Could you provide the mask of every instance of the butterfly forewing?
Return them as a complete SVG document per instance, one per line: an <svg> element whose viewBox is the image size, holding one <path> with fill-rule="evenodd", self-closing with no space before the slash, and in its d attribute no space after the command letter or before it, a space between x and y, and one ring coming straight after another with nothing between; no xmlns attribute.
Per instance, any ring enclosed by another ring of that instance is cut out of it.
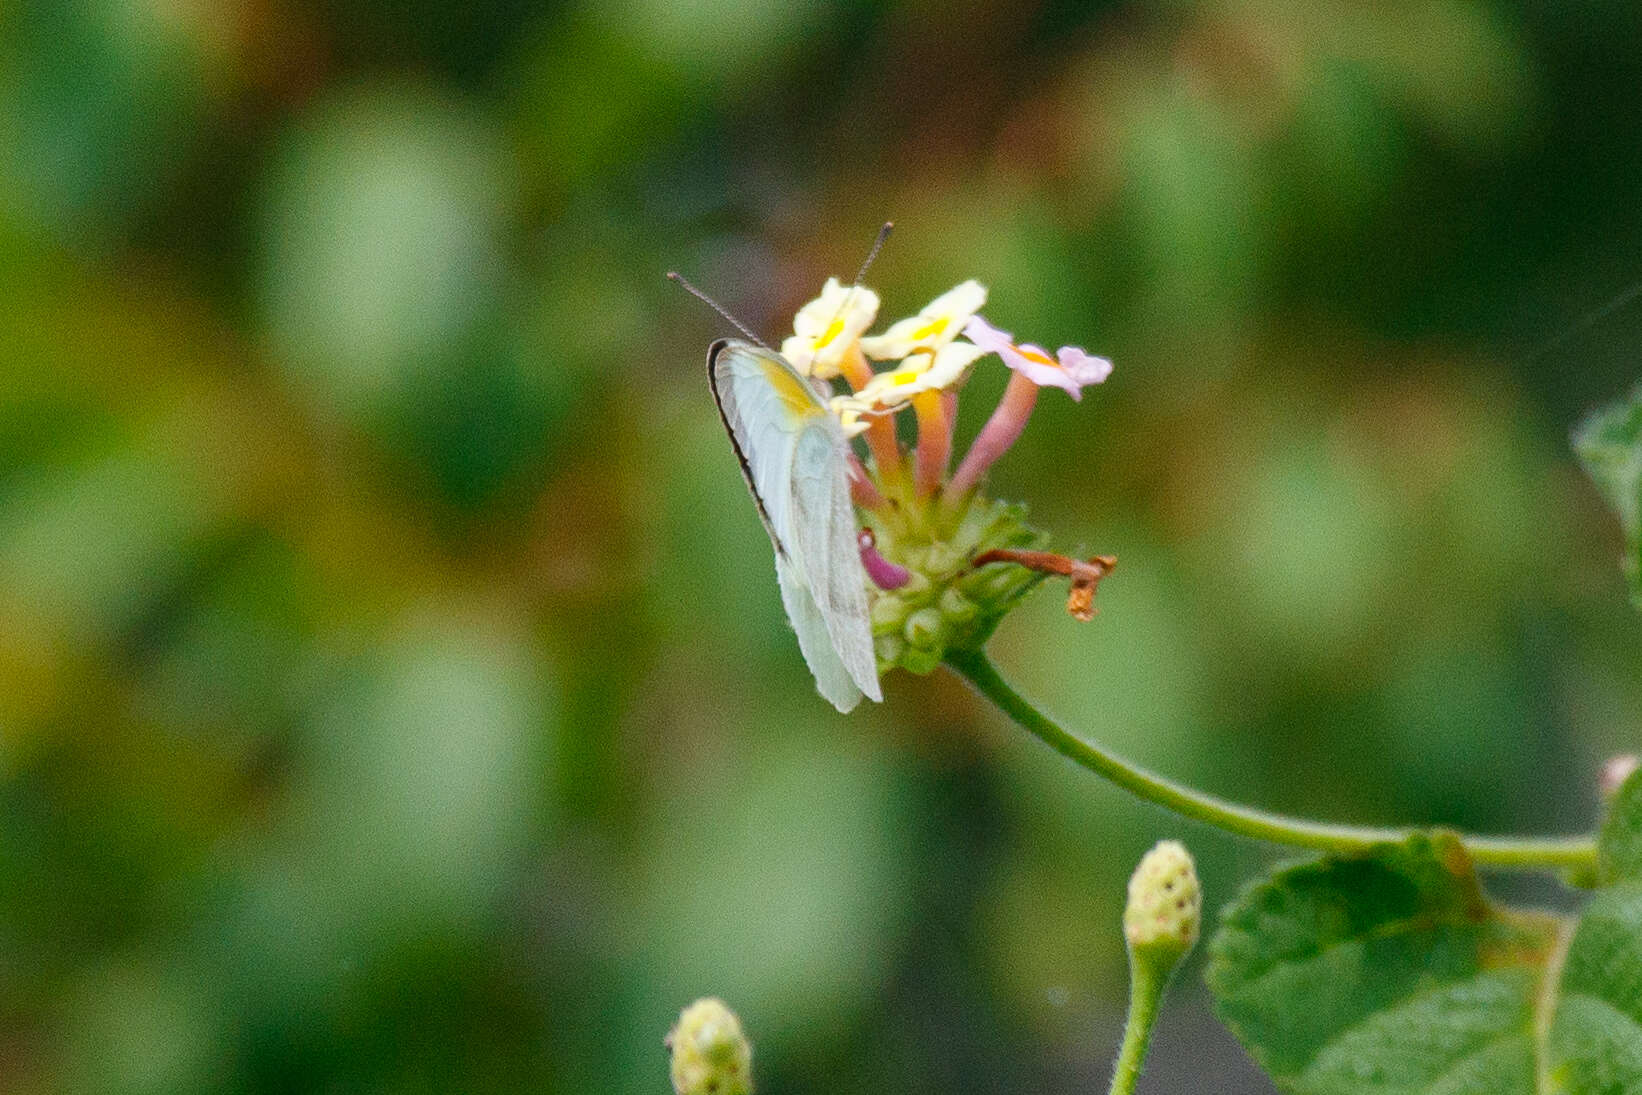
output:
<svg viewBox="0 0 1642 1095"><path fill-rule="evenodd" d="M784 607L799 637L800 647L822 693L842 711L853 707L862 694L881 700L867 611L865 575L856 546L856 526L849 498L847 445L837 424L806 379L775 352L735 339L713 344L707 365L715 398L776 553Z"/></svg>
<svg viewBox="0 0 1642 1095"><path fill-rule="evenodd" d="M809 419L826 415L825 408L796 371L777 355L752 344L734 340L716 341L709 350L708 372L713 394L742 470L764 524L779 556L788 552L783 533L774 525L771 504L782 500L790 474L794 444L798 431Z"/></svg>

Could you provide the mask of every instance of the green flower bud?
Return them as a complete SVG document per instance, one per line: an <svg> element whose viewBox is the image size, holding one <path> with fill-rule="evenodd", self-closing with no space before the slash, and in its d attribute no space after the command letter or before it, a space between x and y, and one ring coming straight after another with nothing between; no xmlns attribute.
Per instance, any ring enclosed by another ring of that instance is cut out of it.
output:
<svg viewBox="0 0 1642 1095"><path fill-rule="evenodd" d="M877 635L874 640L875 651L877 658L883 667L892 667L898 663L907 648L907 644L900 634Z"/></svg>
<svg viewBox="0 0 1642 1095"><path fill-rule="evenodd" d="M1022 568L1007 566L988 567L982 586L986 596L991 599L1002 600L1010 598L1023 582L1030 580L1030 573Z"/></svg>
<svg viewBox="0 0 1642 1095"><path fill-rule="evenodd" d="M978 607L953 586L942 591L938 604L941 615L951 622L960 625L970 623L978 613Z"/></svg>
<svg viewBox="0 0 1642 1095"><path fill-rule="evenodd" d="M1110 1091L1115 1095L1133 1095L1161 1005L1176 968L1197 941L1201 917L1201 891L1191 856L1180 842L1167 840L1159 842L1143 857L1129 881L1124 926L1130 961L1130 1004L1123 1042L1116 1062Z"/></svg>
<svg viewBox="0 0 1642 1095"><path fill-rule="evenodd" d="M911 646L920 650L929 650L938 647L946 632L945 621L940 611L934 608L923 608L907 617L904 627L904 634L907 641Z"/></svg>
<svg viewBox="0 0 1642 1095"><path fill-rule="evenodd" d="M875 636L898 634L901 630L908 612L908 607L904 600L895 594L886 592L878 595L871 605L870 616L872 631Z"/></svg>
<svg viewBox="0 0 1642 1095"><path fill-rule="evenodd" d="M722 1001L715 998L702 998L684 1009L665 1042L671 1052L670 1076L677 1095L752 1095L751 1048L738 1018Z"/></svg>
<svg viewBox="0 0 1642 1095"><path fill-rule="evenodd" d="M938 542L930 546L922 568L924 572L933 575L951 575L963 567L966 561L950 543Z"/></svg>
<svg viewBox="0 0 1642 1095"><path fill-rule="evenodd" d="M943 655L940 649L921 649L909 646L903 652L898 663L901 668L918 675L927 675L935 671L941 663Z"/></svg>
<svg viewBox="0 0 1642 1095"><path fill-rule="evenodd" d="M903 544L896 561L915 573L927 574L930 570L926 565L930 548L930 544L913 542Z"/></svg>
<svg viewBox="0 0 1642 1095"><path fill-rule="evenodd" d="M1143 961L1163 971L1171 970L1197 942L1201 920L1202 895L1193 860L1184 846L1177 841L1165 840L1160 842L1142 858L1128 884L1128 899L1124 914L1125 934L1135 963Z"/></svg>
<svg viewBox="0 0 1642 1095"><path fill-rule="evenodd" d="M920 607L929 603L935 596L937 591L930 578L921 572L913 570L907 584L896 591L896 595L909 607Z"/></svg>
<svg viewBox="0 0 1642 1095"><path fill-rule="evenodd" d="M874 525L875 549L888 562L908 570L908 582L892 590L871 590L870 615L880 673L899 667L920 675L932 672L950 651L979 649L1008 612L1042 580L1042 575L1012 563L975 566L972 560L996 548L1041 548L1046 537L1026 524L1024 507L977 498L960 514L944 514L936 504L922 510L903 509L900 520Z"/></svg>

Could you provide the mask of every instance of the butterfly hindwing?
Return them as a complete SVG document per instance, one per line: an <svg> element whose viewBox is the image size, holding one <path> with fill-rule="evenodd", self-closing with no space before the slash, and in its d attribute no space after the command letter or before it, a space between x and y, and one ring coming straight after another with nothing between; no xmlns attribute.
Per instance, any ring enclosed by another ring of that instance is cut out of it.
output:
<svg viewBox="0 0 1642 1095"><path fill-rule="evenodd" d="M875 701L881 700L866 597L867 579L860 557L857 527L850 499L844 439L829 415L823 423L809 427L796 440L791 483L793 520L790 536L807 568L810 594L816 603L834 649L860 690Z"/></svg>
<svg viewBox="0 0 1642 1095"><path fill-rule="evenodd" d="M834 646L826 622L807 585L801 581L786 558L778 556L776 565L783 606L797 636L801 652L815 679L818 692L841 712L848 713L860 702L863 692Z"/></svg>

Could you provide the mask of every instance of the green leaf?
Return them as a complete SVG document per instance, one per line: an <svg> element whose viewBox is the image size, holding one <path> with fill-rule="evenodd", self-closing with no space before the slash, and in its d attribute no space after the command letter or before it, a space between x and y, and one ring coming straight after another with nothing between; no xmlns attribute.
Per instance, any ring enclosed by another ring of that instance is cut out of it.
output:
<svg viewBox="0 0 1642 1095"><path fill-rule="evenodd" d="M1642 1095L1642 881L1630 881L1600 892L1587 907L1570 942L1563 964L1558 1003L1548 1042L1547 1091L1572 1095Z"/></svg>
<svg viewBox="0 0 1642 1095"><path fill-rule="evenodd" d="M1638 769L1623 782L1612 798L1598 838L1598 869L1600 881L1608 884L1642 877L1642 769Z"/></svg>
<svg viewBox="0 0 1642 1095"><path fill-rule="evenodd" d="M1618 515L1627 546L1623 567L1631 584L1633 601L1642 607L1642 386L1625 398L1593 413L1575 430L1572 441L1574 450L1592 480Z"/></svg>
<svg viewBox="0 0 1642 1095"><path fill-rule="evenodd" d="M1585 907L1563 960L1556 1011L1548 1042L1547 1090L1577 1095L1642 1095L1642 770L1628 777L1612 798L1598 840L1598 879L1608 886Z"/></svg>
<svg viewBox="0 0 1642 1095"><path fill-rule="evenodd" d="M1533 1095L1536 1090L1536 998L1556 932L1552 917L1505 912L1487 902L1464 851L1452 836L1438 835L1380 847L1360 857L1332 857L1285 867L1251 886L1223 913L1221 926L1212 941L1206 978L1223 1020L1283 1089L1305 1095Z"/></svg>

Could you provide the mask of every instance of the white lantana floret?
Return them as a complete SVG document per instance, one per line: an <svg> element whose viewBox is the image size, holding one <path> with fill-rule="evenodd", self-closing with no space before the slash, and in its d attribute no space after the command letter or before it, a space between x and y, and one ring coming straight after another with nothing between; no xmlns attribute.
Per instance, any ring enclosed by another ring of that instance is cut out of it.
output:
<svg viewBox="0 0 1642 1095"><path fill-rule="evenodd" d="M970 278L927 304L917 315L897 322L880 335L861 338L860 347L867 356L876 360L901 360L919 352L934 352L951 342L962 332L966 323L987 301L987 289L976 281Z"/></svg>
<svg viewBox="0 0 1642 1095"><path fill-rule="evenodd" d="M858 286L844 286L835 278L829 278L819 296L802 307L794 319L794 335L784 340L780 348L782 356L803 374L827 380L839 375L845 358L857 349L861 336L875 321L880 303L878 295L872 290Z"/></svg>
<svg viewBox="0 0 1642 1095"><path fill-rule="evenodd" d="M921 392L953 389L963 382L971 365L987 351L968 342L951 342L935 351L913 354L895 369L878 373L858 392L851 395L835 397L831 402L832 409L839 417L847 436L854 436L866 428L866 422L871 415L893 412L909 404Z"/></svg>

